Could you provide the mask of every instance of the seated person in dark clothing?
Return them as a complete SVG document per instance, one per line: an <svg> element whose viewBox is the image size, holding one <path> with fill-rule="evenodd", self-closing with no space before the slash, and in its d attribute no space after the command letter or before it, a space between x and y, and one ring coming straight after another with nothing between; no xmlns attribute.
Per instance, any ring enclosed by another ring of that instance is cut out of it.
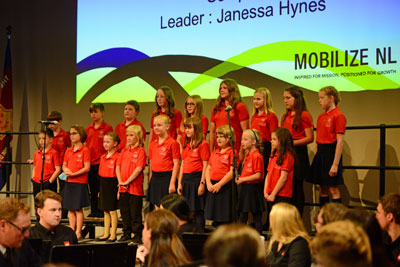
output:
<svg viewBox="0 0 400 267"><path fill-rule="evenodd" d="M43 244L39 251L40 256L43 262L48 262L51 247L55 245L64 245L77 244L78 242L75 232L71 228L59 224L62 216L62 197L58 194L49 190L43 190L36 195L35 202L36 215L39 219L39 221L35 226L30 229L30 238L35 239L41 239L48 242Z"/></svg>
<svg viewBox="0 0 400 267"><path fill-rule="evenodd" d="M15 198L7 198L0 201L0 266L3 267L24 266L28 267L38 267L42 265L39 257L32 248L28 240L25 239L29 237L29 232L28 230L31 224L30 213L30 208Z"/></svg>
<svg viewBox="0 0 400 267"><path fill-rule="evenodd" d="M400 266L400 194L395 193L391 193L384 196L379 199L379 203L377 207L376 217L382 230L387 232L386 241L387 250L394 265L396 266Z"/></svg>
<svg viewBox="0 0 400 267"><path fill-rule="evenodd" d="M201 226L197 224L186 200L183 196L174 193L165 196L162 198L160 207L171 211L177 216L178 220L179 228L177 234L182 241L182 236L184 232L197 233L203 233L204 231Z"/></svg>

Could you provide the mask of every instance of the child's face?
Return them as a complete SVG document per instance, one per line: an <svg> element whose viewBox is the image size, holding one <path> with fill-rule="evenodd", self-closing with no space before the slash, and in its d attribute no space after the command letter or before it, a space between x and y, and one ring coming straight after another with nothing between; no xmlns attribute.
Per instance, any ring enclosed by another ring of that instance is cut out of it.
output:
<svg viewBox="0 0 400 267"><path fill-rule="evenodd" d="M124 116L126 120L130 121L135 119L137 114L137 112L134 106L127 104L126 106L125 104L124 111Z"/></svg>
<svg viewBox="0 0 400 267"><path fill-rule="evenodd" d="M71 142L75 144L75 143L79 143L81 139L79 132L76 129L72 128L71 128L69 133L71 141Z"/></svg>
<svg viewBox="0 0 400 267"><path fill-rule="evenodd" d="M51 144L52 140L52 138L48 136L46 136L46 144L45 141L45 134L43 133L39 133L39 143L41 148L46 147Z"/></svg>
<svg viewBox="0 0 400 267"><path fill-rule="evenodd" d="M219 90L220 96L223 99L227 99L229 96L229 91L228 87L225 83L221 83Z"/></svg>
<svg viewBox="0 0 400 267"><path fill-rule="evenodd" d="M272 133L271 136L271 146L273 150L277 150L279 146L279 142L277 137L276 134L277 133Z"/></svg>
<svg viewBox="0 0 400 267"><path fill-rule="evenodd" d="M217 144L220 148L224 148L228 146L229 139L228 139L222 134L217 134L216 137Z"/></svg>
<svg viewBox="0 0 400 267"><path fill-rule="evenodd" d="M252 137L253 137L252 134L253 133L245 132L242 135L242 139L241 144L244 150L250 150L256 142Z"/></svg>
<svg viewBox="0 0 400 267"><path fill-rule="evenodd" d="M193 99L192 98L188 98L186 102L186 106L187 112L191 115L193 115L195 113L196 109L196 105Z"/></svg>
<svg viewBox="0 0 400 267"><path fill-rule="evenodd" d="M49 126L48 126L53 132L58 130L58 129L60 126L62 122L63 121L58 121L58 124L49 124Z"/></svg>
<svg viewBox="0 0 400 267"><path fill-rule="evenodd" d="M329 109L334 103L333 98L333 96L328 96L324 91L320 91L319 94L319 103L321 107L325 110Z"/></svg>
<svg viewBox="0 0 400 267"><path fill-rule="evenodd" d="M164 91L160 89L158 89L156 94L157 104L161 107L166 107L167 105L167 101Z"/></svg>
<svg viewBox="0 0 400 267"><path fill-rule="evenodd" d="M133 131L127 131L126 134L127 140L127 144L131 146L135 145L138 141L138 139L135 132Z"/></svg>
<svg viewBox="0 0 400 267"><path fill-rule="evenodd" d="M100 109L95 109L91 111L90 114L91 117L94 122L101 121L103 116L104 116L104 111L100 111Z"/></svg>
<svg viewBox="0 0 400 267"><path fill-rule="evenodd" d="M154 120L153 127L155 134L159 136L162 135L166 134L169 128L169 125L167 123L166 124L162 118L157 118Z"/></svg>
<svg viewBox="0 0 400 267"><path fill-rule="evenodd" d="M193 124L191 124L189 125L184 128L186 136L189 138L192 138L194 135L194 129Z"/></svg>
<svg viewBox="0 0 400 267"><path fill-rule="evenodd" d="M264 98L262 94L260 93L255 93L254 96L253 100L254 108L256 108L256 109L261 111L264 110Z"/></svg>
<svg viewBox="0 0 400 267"><path fill-rule="evenodd" d="M117 142L115 142L113 138L111 136L105 135L103 141L103 146L106 151L111 151L113 149L117 147Z"/></svg>
<svg viewBox="0 0 400 267"><path fill-rule="evenodd" d="M284 103L287 109L292 110L294 110L295 106L295 98L289 93L291 92L285 91L284 92L284 96L283 94L284 102Z"/></svg>

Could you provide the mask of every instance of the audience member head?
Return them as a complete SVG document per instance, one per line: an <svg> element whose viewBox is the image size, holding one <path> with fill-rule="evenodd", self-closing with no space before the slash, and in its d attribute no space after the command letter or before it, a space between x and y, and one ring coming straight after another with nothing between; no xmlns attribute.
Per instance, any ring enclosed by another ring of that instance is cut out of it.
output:
<svg viewBox="0 0 400 267"><path fill-rule="evenodd" d="M394 193L390 193L380 198L378 203L376 217L379 223L382 230L386 231L390 231L391 230L389 229L395 225L400 225L400 194Z"/></svg>
<svg viewBox="0 0 400 267"><path fill-rule="evenodd" d="M36 195L35 200L35 211L36 215L39 219L39 223L45 228L51 230L60 224L61 219L62 215L62 197L58 194L50 190L43 190Z"/></svg>
<svg viewBox="0 0 400 267"><path fill-rule="evenodd" d="M348 209L347 208L347 207L340 203L332 202L325 204L321 209L317 217L316 221L316 225L317 233L321 227L335 221L343 220L343 218Z"/></svg>
<svg viewBox="0 0 400 267"><path fill-rule="evenodd" d="M261 240L259 233L248 225L236 224L231 224L227 225L222 225L217 228L207 240L204 247L205 262L208 267L232 267L251 266L257 267L266 266L266 255L264 245Z"/></svg>
<svg viewBox="0 0 400 267"><path fill-rule="evenodd" d="M269 219L270 221L270 227L272 235L270 239L269 250L271 249L272 245L275 241L280 242L283 244L289 244L295 239L300 236L309 242L309 237L306 231L300 214L297 208L291 204L285 203L276 203L272 208Z"/></svg>
<svg viewBox="0 0 400 267"><path fill-rule="evenodd" d="M360 227L347 220L345 221L336 221L322 227L310 244L311 252L317 262L316 266L333 267L339 266L344 267L366 267L371 266L371 250L368 238L364 230Z"/></svg>
<svg viewBox="0 0 400 267"><path fill-rule="evenodd" d="M143 243L146 249L150 250L148 266L165 266L163 265L173 266L185 264L189 263L189 256L183 244L177 235L178 225L178 221L175 215L171 211L164 209L157 209L147 214L145 218L144 228L142 233Z"/></svg>
<svg viewBox="0 0 400 267"><path fill-rule="evenodd" d="M0 201L0 245L6 248L17 248L21 247L24 239L29 237L29 232L28 230L31 224L30 213L29 215L30 208L15 198L6 198Z"/></svg>
<svg viewBox="0 0 400 267"><path fill-rule="evenodd" d="M160 207L171 211L174 213L178 220L179 226L188 222L192 221L190 209L188 204L185 198L181 195L174 193L173 194L169 194L164 196L161 200L161 204Z"/></svg>

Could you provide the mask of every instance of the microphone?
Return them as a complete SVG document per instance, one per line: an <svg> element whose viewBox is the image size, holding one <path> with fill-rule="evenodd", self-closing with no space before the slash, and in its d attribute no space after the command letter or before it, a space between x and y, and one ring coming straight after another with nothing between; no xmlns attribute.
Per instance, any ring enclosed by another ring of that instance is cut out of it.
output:
<svg viewBox="0 0 400 267"><path fill-rule="evenodd" d="M43 120L37 122L40 123L47 125L51 124L55 125L58 124L58 121L55 120L51 121L41 121Z"/></svg>
<svg viewBox="0 0 400 267"><path fill-rule="evenodd" d="M226 111L231 111L232 109L232 105L231 107L230 105L226 107L225 110Z"/></svg>

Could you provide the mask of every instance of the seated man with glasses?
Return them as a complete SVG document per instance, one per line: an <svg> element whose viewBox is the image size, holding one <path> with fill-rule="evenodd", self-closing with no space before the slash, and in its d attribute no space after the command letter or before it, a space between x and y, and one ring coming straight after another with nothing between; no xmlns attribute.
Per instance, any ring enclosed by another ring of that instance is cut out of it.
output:
<svg viewBox="0 0 400 267"><path fill-rule="evenodd" d="M44 263L48 262L51 247L55 245L63 245L67 246L71 244L77 244L78 242L75 232L69 227L60 224L62 213L62 197L58 194L50 190L44 190L39 192L35 198L35 209L36 215L39 220L36 225L29 230L30 234L29 238L36 239L41 239L43 242L39 252L41 258Z"/></svg>
<svg viewBox="0 0 400 267"><path fill-rule="evenodd" d="M33 266L31 267L41 266L41 261L39 257L32 248L27 238L29 237L29 228L31 224L30 213L30 208L16 198L7 198L0 201L0 266L4 267L19 266Z"/></svg>

